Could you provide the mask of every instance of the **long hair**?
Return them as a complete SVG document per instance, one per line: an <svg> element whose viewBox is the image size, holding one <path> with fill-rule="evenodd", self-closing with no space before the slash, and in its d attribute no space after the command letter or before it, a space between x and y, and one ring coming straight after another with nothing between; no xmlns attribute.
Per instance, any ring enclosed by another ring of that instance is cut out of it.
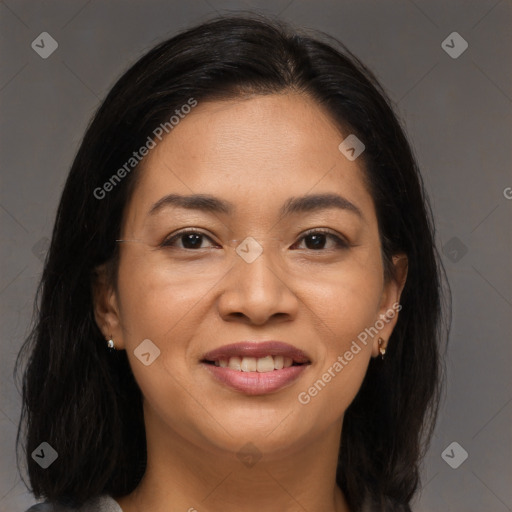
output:
<svg viewBox="0 0 512 512"><path fill-rule="evenodd" d="M140 167L136 166L120 181L112 182L113 176L174 112L189 101L234 98L244 94L268 94L291 91L307 94L325 108L339 127L354 133L364 144L364 175L376 208L386 279L393 276L392 255L403 251L409 260L408 275L401 299L402 309L389 343L385 360L372 359L360 390L345 413L336 479L353 511L360 511L368 500L382 511L410 510L409 503L419 485L419 465L430 440L439 406L443 371L441 348L449 325L443 281L445 274L436 248L433 217L415 157L390 101L375 76L340 42L326 34L295 29L282 22L259 16L218 17L185 31L157 45L137 61L114 85L89 125L65 183L36 299L32 330L19 353L15 369L26 359L22 382L23 404L17 438L17 448L22 437L32 492L36 497L76 506L105 492L117 497L131 493L144 474L147 456L141 394L123 350L110 355L94 318L91 285L94 267L108 261L114 285L119 255L117 245L124 208L135 186ZM58 451L60 460L44 470L29 455L44 440ZM108 194L97 193L109 180L112 185Z"/></svg>

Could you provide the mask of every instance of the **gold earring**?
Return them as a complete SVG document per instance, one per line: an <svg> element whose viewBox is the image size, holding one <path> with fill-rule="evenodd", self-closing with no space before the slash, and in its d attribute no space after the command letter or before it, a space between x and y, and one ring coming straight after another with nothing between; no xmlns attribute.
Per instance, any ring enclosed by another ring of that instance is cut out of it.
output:
<svg viewBox="0 0 512 512"><path fill-rule="evenodd" d="M107 341L107 345L109 349L114 350L115 350L115 345L113 340L112 335L110 335L110 339Z"/></svg>
<svg viewBox="0 0 512 512"><path fill-rule="evenodd" d="M385 342L384 341L380 336L378 340L379 347L379 351L381 355L381 359L384 359L384 356L386 352L386 347L381 345Z"/></svg>

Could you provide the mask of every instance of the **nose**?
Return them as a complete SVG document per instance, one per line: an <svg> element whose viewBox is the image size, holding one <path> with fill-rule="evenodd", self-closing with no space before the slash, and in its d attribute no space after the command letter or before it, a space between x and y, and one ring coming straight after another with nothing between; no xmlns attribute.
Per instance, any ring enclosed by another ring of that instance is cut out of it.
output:
<svg viewBox="0 0 512 512"><path fill-rule="evenodd" d="M218 300L218 312L225 321L242 321L256 325L263 325L270 321L290 321L296 317L300 301L294 292L292 283L278 257L273 256L272 251L265 249L255 257L247 251L248 257L243 253L247 250L254 251L256 244L249 241L249 245L240 244L233 265L221 282L222 291Z"/></svg>

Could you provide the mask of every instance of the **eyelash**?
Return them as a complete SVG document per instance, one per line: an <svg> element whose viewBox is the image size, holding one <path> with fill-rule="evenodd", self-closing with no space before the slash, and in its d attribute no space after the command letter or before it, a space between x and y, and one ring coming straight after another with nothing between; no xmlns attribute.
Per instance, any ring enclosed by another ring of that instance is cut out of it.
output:
<svg viewBox="0 0 512 512"><path fill-rule="evenodd" d="M304 233L299 239L300 241L309 236L316 234L320 234L327 235L335 241L336 249L347 249L351 246L348 242L329 230L320 228L315 228ZM216 243L207 235L199 231L192 229L181 231L165 239L160 245L161 248L173 247L172 243L181 237L190 234L196 234L209 239L212 243ZM325 252L330 250L328 249L323 249L317 250L309 249L314 252ZM198 251L201 249L182 249L189 251Z"/></svg>

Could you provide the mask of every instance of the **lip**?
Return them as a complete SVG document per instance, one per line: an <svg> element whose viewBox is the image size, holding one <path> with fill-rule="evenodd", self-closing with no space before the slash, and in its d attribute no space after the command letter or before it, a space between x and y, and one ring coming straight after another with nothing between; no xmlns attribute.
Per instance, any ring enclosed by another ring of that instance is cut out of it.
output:
<svg viewBox="0 0 512 512"><path fill-rule="evenodd" d="M217 381L247 395L261 395L275 392L289 386L300 377L309 365L305 364L298 366L292 366L278 370L263 373L255 372L245 372L223 367L219 367L202 362L202 366L206 368Z"/></svg>
<svg viewBox="0 0 512 512"><path fill-rule="evenodd" d="M209 352L204 355L201 363L217 381L235 390L248 395L261 395L276 392L289 386L299 378L311 363L310 357L303 351L289 344L278 341L252 342L245 341L220 347ZM269 355L288 357L292 359L297 365L267 372L245 372L225 367L216 366L206 361L217 361L234 357L248 357L261 358Z"/></svg>

